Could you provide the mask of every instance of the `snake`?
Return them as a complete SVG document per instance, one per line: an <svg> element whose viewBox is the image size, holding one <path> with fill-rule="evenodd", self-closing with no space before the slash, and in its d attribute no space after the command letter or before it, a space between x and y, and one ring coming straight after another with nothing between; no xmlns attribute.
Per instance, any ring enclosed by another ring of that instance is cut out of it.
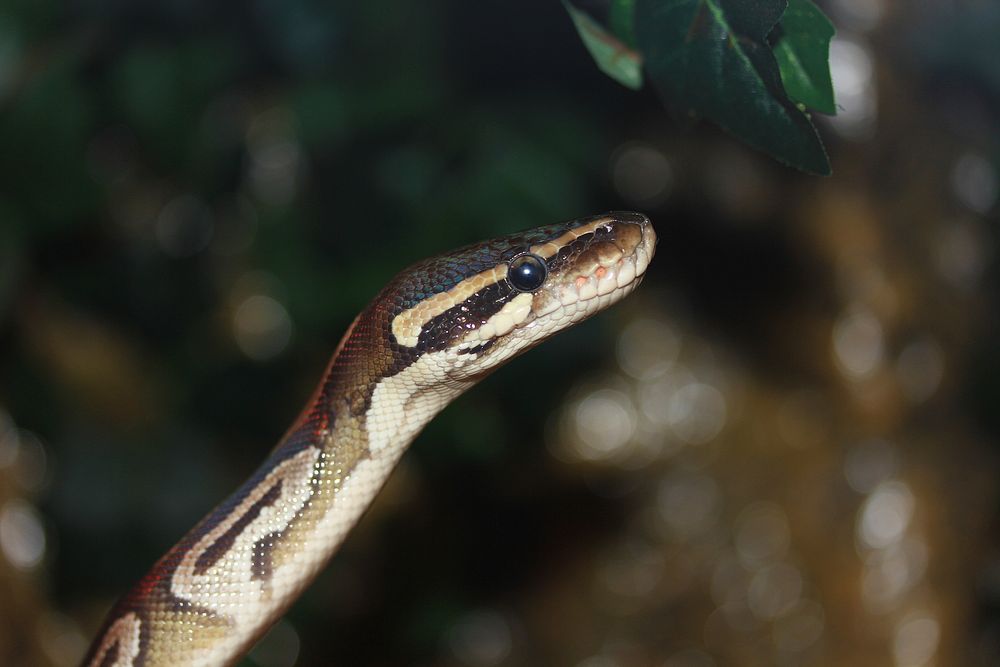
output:
<svg viewBox="0 0 1000 667"><path fill-rule="evenodd" d="M391 280L353 321L339 343L316 390L290 428L256 471L182 538L111 609L82 663L88 667L232 665L277 621L331 558L389 477L401 456L424 426L451 401L512 358L622 299L640 283L657 245L650 219L639 213L613 212L544 226L466 246L414 264Z"/></svg>

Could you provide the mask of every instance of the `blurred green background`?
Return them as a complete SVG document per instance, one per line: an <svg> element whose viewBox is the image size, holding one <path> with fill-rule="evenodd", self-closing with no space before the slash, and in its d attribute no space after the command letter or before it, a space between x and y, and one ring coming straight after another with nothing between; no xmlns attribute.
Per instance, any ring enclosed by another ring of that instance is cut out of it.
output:
<svg viewBox="0 0 1000 667"><path fill-rule="evenodd" d="M709 667L732 665L1000 665L1000 321L996 267L1000 136L1000 7L983 1L830 0L820 3L839 28L830 59L841 113L820 123L836 173L829 180L802 176L746 149L712 127L679 128L649 90L633 94L599 74L558 2L421 2L3 0L0 4L0 665L75 665L111 603L205 512L250 472L296 416L346 325L388 278L411 261L481 238L610 209L638 209L651 215L662 240L644 287L625 303L511 364L451 407L418 439L376 504L325 573L242 665Z"/></svg>

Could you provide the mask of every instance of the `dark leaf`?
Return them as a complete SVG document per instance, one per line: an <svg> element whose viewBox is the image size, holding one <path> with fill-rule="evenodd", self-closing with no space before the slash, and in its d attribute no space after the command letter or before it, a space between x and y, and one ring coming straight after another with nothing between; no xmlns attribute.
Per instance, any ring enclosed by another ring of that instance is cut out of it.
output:
<svg viewBox="0 0 1000 667"><path fill-rule="evenodd" d="M609 12L609 24L612 32L627 46L632 49L636 49L636 44L634 28L634 12L635 0L612 0Z"/></svg>
<svg viewBox="0 0 1000 667"><path fill-rule="evenodd" d="M711 4L715 4L724 14L724 19L736 34L753 38L768 35L788 8L788 0L714 0Z"/></svg>
<svg viewBox="0 0 1000 667"><path fill-rule="evenodd" d="M808 116L796 107L783 92L778 65L766 39L787 5L786 0L677 0L667 3L660 0L635 0L635 26L637 42L651 81L667 105L676 110L710 119L743 141L789 165L808 172L825 175L830 173L829 161L819 137Z"/></svg>
<svg viewBox="0 0 1000 667"><path fill-rule="evenodd" d="M775 41L773 49L776 56L785 90L791 99L817 111L827 114L835 114L836 110L829 66L829 50L830 42L835 33L834 27L820 9L810 0L790 0L788 8L782 17L776 33L780 33Z"/></svg>
<svg viewBox="0 0 1000 667"><path fill-rule="evenodd" d="M641 58L638 54L588 15L564 0L563 2L584 44L600 69L614 80L631 89L639 89L642 85Z"/></svg>

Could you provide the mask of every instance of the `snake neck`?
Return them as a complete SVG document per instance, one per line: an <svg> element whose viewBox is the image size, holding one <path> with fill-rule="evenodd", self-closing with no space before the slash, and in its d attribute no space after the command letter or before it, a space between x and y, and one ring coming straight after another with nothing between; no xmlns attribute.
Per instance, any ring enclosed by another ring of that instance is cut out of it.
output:
<svg viewBox="0 0 1000 667"><path fill-rule="evenodd" d="M352 323L336 348L326 372L313 397L279 448L296 446L296 438L303 438L337 460L347 473L357 461L394 455L399 456L427 423L452 400L474 384L477 379L442 381L440 371L441 360L436 354L429 354L398 344L390 331L391 314L383 305L384 299L376 298L375 305L362 312Z"/></svg>
<svg viewBox="0 0 1000 667"><path fill-rule="evenodd" d="M428 421L469 384L459 382L428 386L429 368L421 358L404 364L390 346L372 336L371 314L365 313L356 320L342 340L310 402L282 440L251 478L184 537L120 603L100 642L94 646L88 665L222 664L245 651L292 602L338 548L392 472L400 456ZM148 615L146 608L169 608L170 614Z"/></svg>

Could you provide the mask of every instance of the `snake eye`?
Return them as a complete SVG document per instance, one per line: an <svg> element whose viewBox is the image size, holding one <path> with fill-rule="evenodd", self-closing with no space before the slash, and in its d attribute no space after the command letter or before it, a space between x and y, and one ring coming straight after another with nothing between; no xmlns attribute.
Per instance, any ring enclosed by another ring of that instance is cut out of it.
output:
<svg viewBox="0 0 1000 667"><path fill-rule="evenodd" d="M547 275L547 267L544 261L536 255L525 254L516 258L510 263L507 277L512 286L517 290L523 292L534 291L542 285Z"/></svg>

